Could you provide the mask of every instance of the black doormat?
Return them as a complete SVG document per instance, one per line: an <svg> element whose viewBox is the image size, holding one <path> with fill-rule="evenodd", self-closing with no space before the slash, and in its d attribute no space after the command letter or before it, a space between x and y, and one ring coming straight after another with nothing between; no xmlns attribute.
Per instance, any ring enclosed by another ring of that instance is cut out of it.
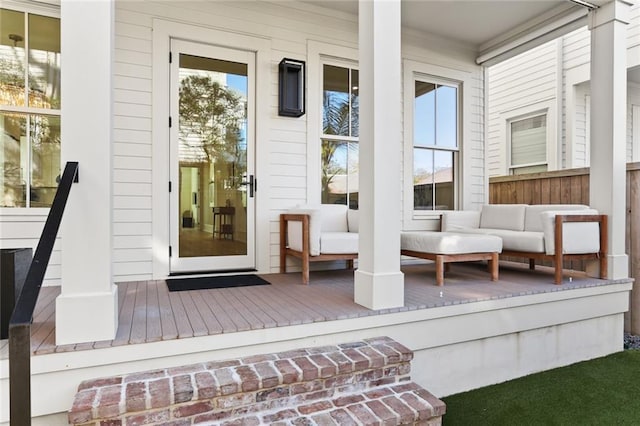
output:
<svg viewBox="0 0 640 426"><path fill-rule="evenodd" d="M172 278L166 280L169 291L177 291L194 290L211 289L237 287L263 285L269 285L270 283L257 275L251 274L246 275L235 275L208 277L184 278Z"/></svg>

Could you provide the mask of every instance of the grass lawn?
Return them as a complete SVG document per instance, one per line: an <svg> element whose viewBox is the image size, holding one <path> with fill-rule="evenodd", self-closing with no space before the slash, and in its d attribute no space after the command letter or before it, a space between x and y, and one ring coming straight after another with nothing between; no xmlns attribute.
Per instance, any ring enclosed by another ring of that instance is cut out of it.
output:
<svg viewBox="0 0 640 426"><path fill-rule="evenodd" d="M460 425L640 425L640 350L625 350L625 351L604 357L528 376L503 383L443 398L447 406L443 422L445 426Z"/></svg>

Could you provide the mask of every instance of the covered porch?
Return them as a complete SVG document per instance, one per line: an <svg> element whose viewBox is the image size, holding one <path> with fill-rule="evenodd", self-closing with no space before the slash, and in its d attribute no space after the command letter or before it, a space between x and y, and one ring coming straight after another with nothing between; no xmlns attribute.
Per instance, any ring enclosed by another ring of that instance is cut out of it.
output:
<svg viewBox="0 0 640 426"><path fill-rule="evenodd" d="M626 68L622 44L628 1L592 1L601 8L585 8L569 1L477 2L401 2L333 2L188 2L186 7L176 2L62 2L61 14L65 69L63 75L63 159L79 161L81 179L72 192L62 228L60 287L44 287L35 315L32 339L32 392L34 424L61 425L78 383L85 379L387 335L416 351L412 378L442 396L622 350L623 317L631 288L624 245L624 199L616 189L625 183L619 155L624 151L623 90ZM592 95L593 139L592 205L609 218L610 280L598 280L576 272L561 286L552 285L552 272L502 263L499 282L490 282L484 265L453 265L442 288L435 286L433 265L400 263L399 238L401 230L435 230L440 213L418 211L413 204L413 92L418 77L432 76L460 87L455 209L474 209L489 201L484 148L486 136L483 67L589 22L592 29L592 82L602 90ZM170 136L167 125L170 43L173 39L220 45L256 55L250 64L256 67L255 167L260 181L253 210L254 240L247 251L256 255L251 268L271 282L270 286L176 293L168 293L163 280L169 275L173 240L168 232L177 209L170 209L172 174L168 172ZM299 274L277 275L278 215L295 204L320 202L321 65L338 57L360 68L360 119L359 198L362 214L358 271L313 271L310 286L301 286ZM276 117L276 66L285 54L308 61L308 115L295 120ZM1 423L8 421L8 347L0 342ZM92 108L87 108L86 87L92 87ZM97 72L86 73L86 63L93 63Z"/></svg>
<svg viewBox="0 0 640 426"><path fill-rule="evenodd" d="M435 286L434 265L428 262L415 262L401 266L405 281L404 306L372 311L353 302L353 270L312 271L310 285L302 285L300 273L262 275L271 285L220 289L169 292L164 280L118 283L119 324L116 339L67 345L55 345L55 297L61 292L59 287L44 287L36 309L32 331L32 393L39 403L33 406L33 417L59 413L42 419L45 425L63 421L80 380L214 360L221 360L386 335L410 347L416 353L411 376L413 380L429 384L430 392L443 396L620 350L623 343L623 316L628 307L629 280L601 280L588 277L581 272L566 270L563 285L553 285L553 270L544 266L530 272L527 265L502 261L499 282L491 282L483 262L453 264L442 287ZM0 343L0 363L3 389L7 389L8 349L6 340ZM59 391L51 395L51 385Z"/></svg>

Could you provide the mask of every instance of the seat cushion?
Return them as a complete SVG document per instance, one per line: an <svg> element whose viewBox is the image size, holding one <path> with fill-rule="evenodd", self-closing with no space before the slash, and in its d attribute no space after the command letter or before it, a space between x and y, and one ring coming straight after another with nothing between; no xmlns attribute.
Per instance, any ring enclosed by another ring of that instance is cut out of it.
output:
<svg viewBox="0 0 640 426"><path fill-rule="evenodd" d="M541 253L545 253L544 232L518 231L499 229L481 229L473 232L482 232L486 234L497 236L501 238L503 243L503 250L508 250Z"/></svg>
<svg viewBox="0 0 640 426"><path fill-rule="evenodd" d="M343 254L358 253L358 234L351 232L322 232L320 236L320 254Z"/></svg>
<svg viewBox="0 0 640 426"><path fill-rule="evenodd" d="M482 206L480 221L480 228L503 229L518 231L524 230L525 209L528 206L524 204L487 204Z"/></svg>
<svg viewBox="0 0 640 426"><path fill-rule="evenodd" d="M498 252L502 252L502 239L491 235L469 234L446 232L421 231L401 232L401 249L414 251L423 253L444 254L456 254Z"/></svg>

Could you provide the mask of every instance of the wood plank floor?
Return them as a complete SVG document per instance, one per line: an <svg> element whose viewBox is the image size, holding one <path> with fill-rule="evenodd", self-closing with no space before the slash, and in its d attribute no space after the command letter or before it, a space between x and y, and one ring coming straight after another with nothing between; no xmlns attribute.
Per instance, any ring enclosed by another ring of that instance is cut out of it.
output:
<svg viewBox="0 0 640 426"><path fill-rule="evenodd" d="M531 271L521 264L501 262L499 282L491 282L485 265L479 263L453 264L445 276L445 284L442 288L435 285L435 269L433 264L403 265L405 281L405 306L398 308L374 311L353 303L353 271L322 271L312 272L309 286L301 284L301 273L262 275L271 285L204 290L169 292L164 280L118 283L119 311L119 326L114 340L55 346L55 299L60 292L60 287L43 287L36 307L32 329L32 350L35 355L100 348L234 332L249 330L352 318L486 300L575 289L606 284L610 281L587 278L582 272L566 271L564 284L560 286L553 285L553 269L541 268ZM8 357L7 339L0 342L0 360Z"/></svg>

